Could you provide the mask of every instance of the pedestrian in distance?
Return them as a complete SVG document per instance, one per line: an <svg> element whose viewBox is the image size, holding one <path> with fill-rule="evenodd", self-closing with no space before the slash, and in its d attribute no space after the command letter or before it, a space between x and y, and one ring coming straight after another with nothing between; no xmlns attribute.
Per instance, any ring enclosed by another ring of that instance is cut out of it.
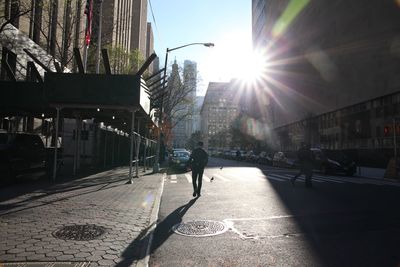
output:
<svg viewBox="0 0 400 267"><path fill-rule="evenodd" d="M204 169L208 162L208 156L207 152L203 149L203 142L199 141L201 142L198 142L198 148L194 149L190 156L189 163L191 165L192 173L193 195L193 197L200 197L201 195L202 179L204 171Z"/></svg>
<svg viewBox="0 0 400 267"><path fill-rule="evenodd" d="M299 173L292 178L291 177L291 182L294 187L295 181L299 176L300 176L304 174L305 176L305 183L306 187L312 187L312 181L314 156L313 152L310 149L310 145L306 144L303 141L300 148L297 153L298 158L300 165L300 169Z"/></svg>

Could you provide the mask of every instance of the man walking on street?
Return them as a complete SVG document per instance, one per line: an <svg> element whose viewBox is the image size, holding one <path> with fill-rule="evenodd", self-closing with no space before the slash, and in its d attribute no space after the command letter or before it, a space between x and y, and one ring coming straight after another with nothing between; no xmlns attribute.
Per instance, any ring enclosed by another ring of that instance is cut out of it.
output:
<svg viewBox="0 0 400 267"><path fill-rule="evenodd" d="M191 164L192 172L193 195L193 197L201 197L202 178L205 166L207 165L208 161L208 155L206 151L202 148L204 143L200 141L197 148L193 150L192 154L190 156L189 163Z"/></svg>
<svg viewBox="0 0 400 267"><path fill-rule="evenodd" d="M303 174L305 175L305 183L306 187L312 187L312 174L314 157L313 153L310 149L310 146L305 144L303 142L300 148L297 153L300 164L300 172L291 179L291 182L293 186L294 184L296 179Z"/></svg>

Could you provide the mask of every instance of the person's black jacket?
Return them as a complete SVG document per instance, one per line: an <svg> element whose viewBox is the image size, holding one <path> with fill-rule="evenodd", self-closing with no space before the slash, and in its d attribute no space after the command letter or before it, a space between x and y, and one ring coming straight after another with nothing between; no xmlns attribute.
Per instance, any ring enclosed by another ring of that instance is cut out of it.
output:
<svg viewBox="0 0 400 267"><path fill-rule="evenodd" d="M192 169L204 169L208 162L208 155L206 151L204 149L200 148L196 148L192 153L190 156L190 160L189 161L192 167Z"/></svg>

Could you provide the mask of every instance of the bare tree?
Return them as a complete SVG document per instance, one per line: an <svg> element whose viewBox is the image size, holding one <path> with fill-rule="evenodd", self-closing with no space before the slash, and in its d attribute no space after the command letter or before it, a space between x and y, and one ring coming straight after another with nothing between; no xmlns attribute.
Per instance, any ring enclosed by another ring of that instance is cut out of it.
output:
<svg viewBox="0 0 400 267"><path fill-rule="evenodd" d="M31 12L33 8L29 3L31 1L15 0L5 0L4 4L1 5L0 10L0 33L3 31L8 24L13 24L14 26L18 26L20 17L25 15Z"/></svg>
<svg viewBox="0 0 400 267"><path fill-rule="evenodd" d="M198 77L192 73L188 72L185 73L177 64L174 64L171 71L170 76L168 83L168 93L164 100L163 105L163 130L166 140L170 140L171 136L172 130L179 122L184 121L194 115L194 111L197 78L195 82L192 77Z"/></svg>
<svg viewBox="0 0 400 267"><path fill-rule="evenodd" d="M44 13L43 20L45 27L41 27L41 36L45 39L41 43L51 55L61 62L62 70L66 67L72 67L73 53L72 47L82 48L84 43L80 42L79 36L83 36L84 31L81 27L81 8L83 0L64 0L60 2L57 0L45 0L42 6L43 12ZM72 7L74 2L76 2L76 8ZM59 14L61 10L63 13Z"/></svg>

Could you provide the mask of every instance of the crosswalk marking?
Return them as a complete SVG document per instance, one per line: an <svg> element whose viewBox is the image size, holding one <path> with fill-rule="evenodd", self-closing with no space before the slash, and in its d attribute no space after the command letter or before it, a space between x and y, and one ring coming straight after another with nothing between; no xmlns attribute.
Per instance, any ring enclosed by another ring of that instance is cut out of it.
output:
<svg viewBox="0 0 400 267"><path fill-rule="evenodd" d="M242 181L245 181L246 179L244 177L229 173L228 176L229 176L233 177Z"/></svg>
<svg viewBox="0 0 400 267"><path fill-rule="evenodd" d="M190 175L186 173L185 176L188 182L191 183L192 183L192 179L191 175Z"/></svg>
<svg viewBox="0 0 400 267"><path fill-rule="evenodd" d="M267 178L273 180L280 181L281 182L285 180L283 179L269 175L267 175Z"/></svg>
<svg viewBox="0 0 400 267"><path fill-rule="evenodd" d="M240 176L235 174L230 173L227 175L235 178L241 181L255 181L253 180L265 181L264 175L263 177L261 177L256 175L252 175L252 174L244 176Z"/></svg>
<svg viewBox="0 0 400 267"><path fill-rule="evenodd" d="M213 174L213 176L219 179L220 179L225 182L230 180L218 174Z"/></svg>
<svg viewBox="0 0 400 267"><path fill-rule="evenodd" d="M226 182L234 182L238 180L247 182L264 181L267 179L282 182L286 182L290 180L295 174L272 173L264 174L251 174L242 176L237 174L228 173L224 172L223 174L213 173L203 174L203 180L206 182L211 182L210 177L214 177L221 181ZM395 186L399 187L400 184L398 184L382 180L383 181L374 181L366 179L354 177L333 176L317 174L313 174L312 178L313 182L324 183L338 183L342 184L349 183L365 185L391 186ZM170 183L178 183L178 181L181 181L182 175L170 174ZM190 173L185 173L184 175L188 183L192 183L192 178ZM305 179L304 174L296 179L296 181L304 181Z"/></svg>
<svg viewBox="0 0 400 267"><path fill-rule="evenodd" d="M176 180L172 180L169 182L173 183L177 183L177 181Z"/></svg>
<svg viewBox="0 0 400 267"><path fill-rule="evenodd" d="M210 178L208 177L204 174L203 175L203 180L207 181L205 182L210 182Z"/></svg>

